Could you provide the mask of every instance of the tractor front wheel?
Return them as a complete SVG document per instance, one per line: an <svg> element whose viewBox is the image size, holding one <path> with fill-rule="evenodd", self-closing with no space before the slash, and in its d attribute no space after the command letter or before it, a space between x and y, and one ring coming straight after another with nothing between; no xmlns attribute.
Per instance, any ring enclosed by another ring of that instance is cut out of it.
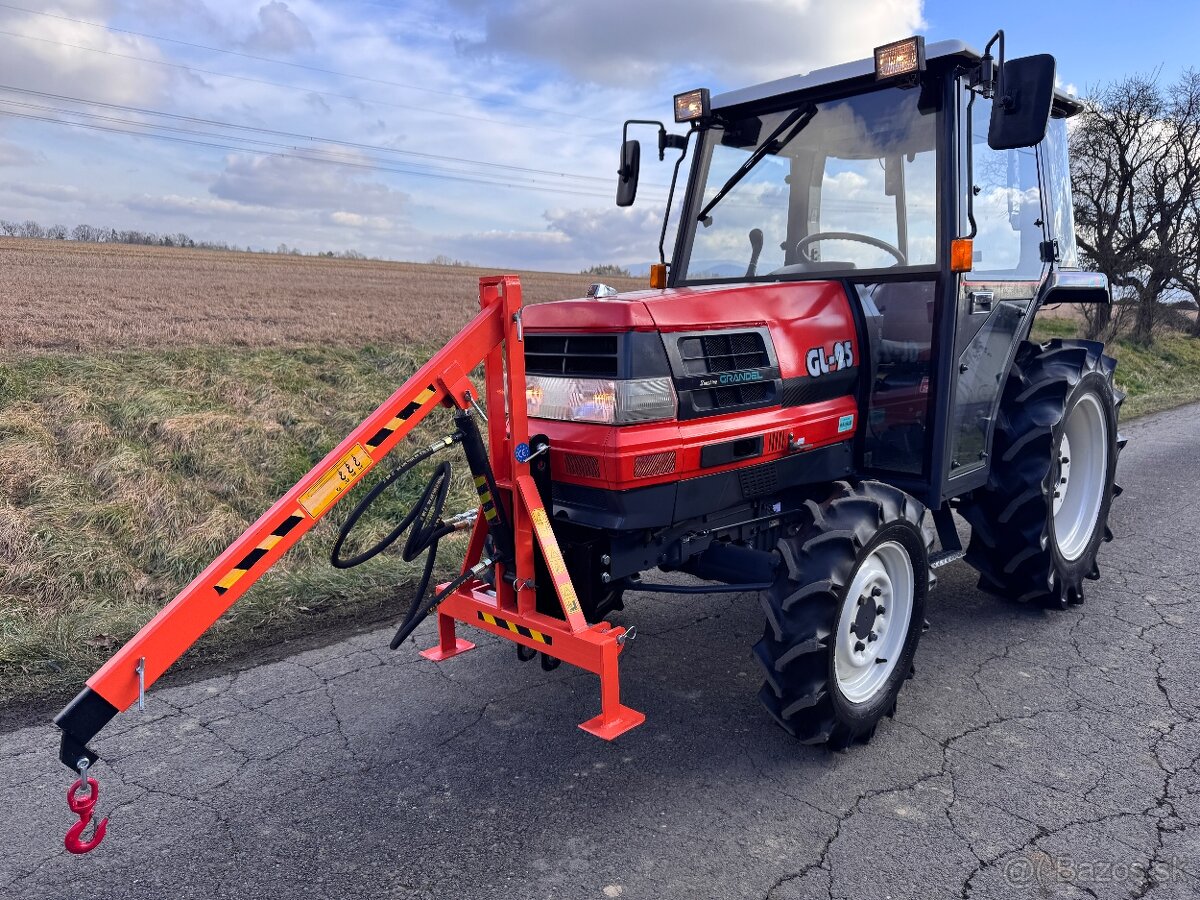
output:
<svg viewBox="0 0 1200 900"><path fill-rule="evenodd" d="M759 697L779 725L802 741L842 750L854 741L869 741L881 717L894 714L898 692L912 670L912 662L924 624L925 600L931 580L928 564L930 540L922 525L924 509L917 501L897 489L875 482L837 482L831 495L821 503L809 501L807 522L777 544L781 563L776 581L761 597L767 619L763 638L755 645L755 653L767 676Z"/></svg>

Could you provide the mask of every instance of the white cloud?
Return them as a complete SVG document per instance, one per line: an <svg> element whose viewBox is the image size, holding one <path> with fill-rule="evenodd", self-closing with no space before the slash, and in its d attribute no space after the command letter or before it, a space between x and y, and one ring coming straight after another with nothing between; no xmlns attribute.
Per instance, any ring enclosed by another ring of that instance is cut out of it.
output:
<svg viewBox="0 0 1200 900"><path fill-rule="evenodd" d="M384 216L369 216L340 210L332 213L328 216L328 220L331 224L350 228L376 230L390 230L395 227L392 220Z"/></svg>
<svg viewBox="0 0 1200 900"><path fill-rule="evenodd" d="M42 58L25 47L20 66L0 54L0 71L20 85L290 132L540 170L542 175L468 166L266 135L246 135L410 171L383 172L213 149L16 121L0 143L0 165L29 162L23 148L44 152L22 184L77 186L95 198L82 207L77 197L5 193L4 203L44 221L80 220L155 231L186 230L195 237L272 247L281 242L310 249L355 249L392 258L425 259L443 253L489 266L578 269L603 261L638 267L655 258L670 165L654 158L652 132L645 130L641 197L632 211L612 207L620 121L653 108L657 116L669 115L670 94L700 76L715 89L844 60L915 28L921 0L863 0L849 13L827 0L746 0L646 3L588 0L553 5L547 0L408 0L365 4L328 0L56 0L46 11L281 58L397 84L348 79L78 27L62 40L244 76L258 82L187 73L86 52ZM24 26L0 10L1 29L44 33L52 20L26 16ZM451 166L478 179L475 184L431 177L430 167ZM735 234L729 253L738 260L746 254L744 228ZM483 48L455 55L456 35ZM527 190L519 183L532 180L563 193ZM600 90L585 83L587 77L610 81Z"/></svg>
<svg viewBox="0 0 1200 900"><path fill-rule="evenodd" d="M624 0L515 0L501 8L478 0L454 0L459 6L483 14L485 33L481 41L464 41L464 51L485 50L500 55L515 54L547 61L574 75L598 83L633 85L663 78L669 72L686 68L707 70L726 83L738 83L748 78L765 80L870 55L872 47L919 31L922 25L922 0L859 0L851 5L841 0Z"/></svg>
<svg viewBox="0 0 1200 900"><path fill-rule="evenodd" d="M273 0L258 9L258 27L245 42L245 46L254 50L274 54L287 55L301 49L310 49L316 44L307 25L289 8L288 4L279 0Z"/></svg>
<svg viewBox="0 0 1200 900"><path fill-rule="evenodd" d="M661 227L661 208L635 208L628 209L556 208L545 211L546 228L540 231L499 229L467 234L445 236L440 239L448 252L481 265L507 265L575 271L598 263L614 263L637 266L656 258L658 237Z"/></svg>
<svg viewBox="0 0 1200 900"><path fill-rule="evenodd" d="M170 73L161 66L128 58L135 56L156 60L163 58L156 44L144 38L115 33L62 19L28 15L14 10L0 10L0 29L29 37L24 38L4 37L0 63L0 83L73 96L85 95L101 101L145 105L162 100L172 79ZM48 12L104 23L111 11L111 3L78 1L58 4Z"/></svg>
<svg viewBox="0 0 1200 900"><path fill-rule="evenodd" d="M175 194L159 195L141 194L129 198L126 203L129 209L158 216L206 218L216 221L226 221L235 218L261 219L266 208L209 197L198 197Z"/></svg>
<svg viewBox="0 0 1200 900"><path fill-rule="evenodd" d="M44 155L41 153L7 140L0 140L0 166L23 166L36 164L44 159Z"/></svg>
<svg viewBox="0 0 1200 900"><path fill-rule="evenodd" d="M405 194L346 167L283 156L259 156L239 154L227 157L224 169L209 188L215 198L245 205L284 209L335 210L362 215L393 215L401 211L407 198ZM357 158L352 151L337 149L339 156L352 160Z"/></svg>
<svg viewBox="0 0 1200 900"><path fill-rule="evenodd" d="M54 202L85 203L94 198L91 192L73 185L28 183L18 182L8 185L8 190L23 196L36 199L49 200ZM2 149L0 149L0 159L2 159Z"/></svg>

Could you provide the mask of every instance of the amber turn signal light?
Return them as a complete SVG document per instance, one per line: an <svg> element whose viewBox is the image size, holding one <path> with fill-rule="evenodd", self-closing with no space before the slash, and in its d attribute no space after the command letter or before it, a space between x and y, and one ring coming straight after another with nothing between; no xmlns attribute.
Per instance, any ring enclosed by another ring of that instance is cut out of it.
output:
<svg viewBox="0 0 1200 900"><path fill-rule="evenodd" d="M952 240L950 265L951 271L956 273L969 272L973 267L973 239L960 238Z"/></svg>
<svg viewBox="0 0 1200 900"><path fill-rule="evenodd" d="M665 264L659 263L650 265L650 285L652 289L662 289L666 288L667 282L667 268Z"/></svg>

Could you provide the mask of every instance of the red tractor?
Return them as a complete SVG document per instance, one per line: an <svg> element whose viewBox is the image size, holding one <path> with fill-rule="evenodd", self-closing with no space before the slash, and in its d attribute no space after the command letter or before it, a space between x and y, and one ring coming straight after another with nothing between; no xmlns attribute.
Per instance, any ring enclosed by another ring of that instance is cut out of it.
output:
<svg viewBox="0 0 1200 900"><path fill-rule="evenodd" d="M839 748L869 739L910 675L935 568L965 556L989 592L1055 607L1081 602L1107 529L1120 441L1113 361L1096 342L1028 340L1035 313L1045 303L1110 302L1105 277L1080 271L1073 226L1066 121L1080 107L1054 90L1055 59L1043 55L1005 61L1002 32L980 54L963 44L912 38L876 49L874 57L713 97L703 89L675 97L679 136L657 122L659 158L678 150L671 196L684 158L691 160L673 256L651 268L652 290L625 294L594 284L587 298L522 308L515 277L483 279L480 314L112 658L55 721L63 731L61 759L92 788L90 741L112 716L128 707L267 569L439 404L455 409L454 432L409 458L372 489L345 521L343 539L370 501L414 466L461 445L479 492L479 510L445 517L449 464L441 462L413 510L381 545L347 560L335 546L335 565L353 565L409 532L404 557L414 559L455 529L472 529L459 577L430 589L433 556L393 648L436 609L439 642L424 655L440 661L472 648L455 630L464 623L514 641L520 658L581 666L601 676L601 712L582 727L610 739L645 719L619 701L618 660L635 631L604 621L631 592L758 592L765 614L763 637L753 647L766 679L759 695L770 714L800 741ZM622 144L618 204L634 202L641 161L637 141ZM969 547L959 545L955 509L973 526ZM642 579L649 570L686 574L687 578ZM483 363L482 391L470 374Z"/></svg>

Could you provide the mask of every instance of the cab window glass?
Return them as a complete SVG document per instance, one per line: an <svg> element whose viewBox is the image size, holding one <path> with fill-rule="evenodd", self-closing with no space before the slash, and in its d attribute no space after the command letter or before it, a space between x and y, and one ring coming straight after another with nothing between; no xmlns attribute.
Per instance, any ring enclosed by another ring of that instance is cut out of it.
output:
<svg viewBox="0 0 1200 900"><path fill-rule="evenodd" d="M1047 196L1049 236L1058 242L1059 264L1063 267L1077 269L1080 265L1079 252L1076 239L1072 200L1073 196L1069 163L1067 123L1064 118L1052 118L1049 124L1046 137L1040 146L1042 169Z"/></svg>
<svg viewBox="0 0 1200 900"><path fill-rule="evenodd" d="M887 86L864 94L818 102L808 116L804 105L722 119L704 133L698 166L703 180L695 200L706 213L686 225L687 264L682 276L684 282L840 273L879 269L929 268L937 263L937 110L920 107L920 92ZM752 234L762 239L762 251L751 271ZM736 184L730 178L749 162L752 166Z"/></svg>
<svg viewBox="0 0 1200 900"><path fill-rule="evenodd" d="M935 153L931 150L863 159L844 159L834 156L826 157L816 213L818 220L810 232L828 234L847 233L873 237L901 251L909 266L933 265L936 261ZM893 252L849 238L821 240L810 254L815 259L846 261L848 268L868 269L894 266L898 262Z"/></svg>
<svg viewBox="0 0 1200 900"><path fill-rule="evenodd" d="M992 150L987 143L992 101L976 95L972 116L972 169L970 176L974 215L978 231L974 240L974 265L971 277L989 279L1037 280L1041 275L1040 244L1043 238L1041 193L1039 189L1036 151L1032 148L1001 151Z"/></svg>

